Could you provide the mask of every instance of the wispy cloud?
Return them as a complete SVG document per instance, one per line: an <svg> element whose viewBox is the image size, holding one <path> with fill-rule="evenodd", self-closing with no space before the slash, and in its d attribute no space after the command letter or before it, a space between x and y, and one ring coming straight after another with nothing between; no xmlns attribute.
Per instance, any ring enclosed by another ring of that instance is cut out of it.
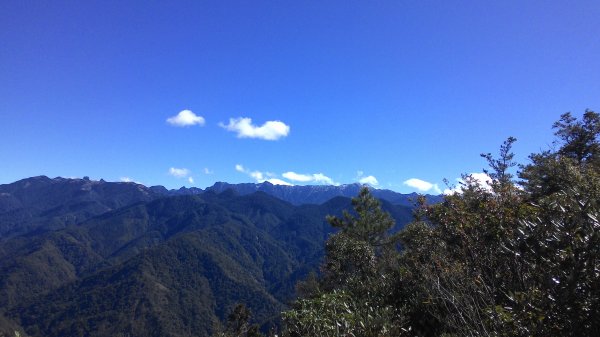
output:
<svg viewBox="0 0 600 337"><path fill-rule="evenodd" d="M275 185L280 185L293 186L293 184L289 182L276 178L276 175L270 172L263 172L255 170L254 171L246 169L243 165L239 164L235 164L235 170L239 172L243 173L253 178L256 182L260 183L264 182L268 182Z"/></svg>
<svg viewBox="0 0 600 337"><path fill-rule="evenodd" d="M281 121L268 121L261 126L252 125L252 118L229 118L229 124L219 123L220 126L229 131L237 133L237 138L257 138L267 140L277 140L288 135L290 131L290 127Z"/></svg>
<svg viewBox="0 0 600 337"><path fill-rule="evenodd" d="M207 175L214 174L214 171L210 170L210 169L206 167L203 169L203 173Z"/></svg>
<svg viewBox="0 0 600 337"><path fill-rule="evenodd" d="M186 168L179 168L171 167L169 170L169 175L170 175L176 178L181 179L186 178L189 184L194 184L194 179L192 176L192 171Z"/></svg>
<svg viewBox="0 0 600 337"><path fill-rule="evenodd" d="M404 185L414 188L421 192L433 192L437 194L443 193L442 192L437 184L435 184L416 178L412 178L403 182Z"/></svg>
<svg viewBox="0 0 600 337"><path fill-rule="evenodd" d="M175 177L179 178L183 178L188 176L191 172L189 169L183 168L179 168L171 167L169 170L169 174Z"/></svg>
<svg viewBox="0 0 600 337"><path fill-rule="evenodd" d="M294 185L290 183L280 179L275 178L271 178L266 180L265 181L270 183L274 185L281 185L290 186L294 186Z"/></svg>
<svg viewBox="0 0 600 337"><path fill-rule="evenodd" d="M301 174L291 171L282 174L283 177L289 180L299 182L311 182L323 184L334 185L340 185L335 182L331 178L327 176L322 173L308 174Z"/></svg>
<svg viewBox="0 0 600 337"><path fill-rule="evenodd" d="M166 120L170 125L180 127L190 126L194 125L198 125L203 126L205 123L205 119L201 116L196 115L190 110L183 110L176 115L171 117Z"/></svg>
<svg viewBox="0 0 600 337"><path fill-rule="evenodd" d="M249 175L256 180L260 182L267 180L264 177L265 174L263 172L257 171L251 171L253 172L249 172Z"/></svg>

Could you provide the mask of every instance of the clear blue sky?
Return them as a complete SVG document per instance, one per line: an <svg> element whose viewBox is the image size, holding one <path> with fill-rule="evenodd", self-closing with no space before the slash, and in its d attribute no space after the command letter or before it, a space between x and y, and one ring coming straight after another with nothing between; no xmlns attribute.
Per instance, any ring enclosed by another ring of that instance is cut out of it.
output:
<svg viewBox="0 0 600 337"><path fill-rule="evenodd" d="M519 138L514 150L522 163L530 153L546 149L552 139L551 124L565 111L580 116L586 108L600 110L600 1L592 1L201 1L0 1L0 184L35 175L102 178L111 182L125 178L151 185L207 187L216 181L241 182L274 179L300 184L331 182L351 183L372 175L381 187L403 192L417 191L403 182L414 178L442 187L442 178L455 179L462 173L481 172L485 164L478 154L495 151L508 136ZM185 109L193 112L186 121L197 124L179 127L173 117Z"/></svg>

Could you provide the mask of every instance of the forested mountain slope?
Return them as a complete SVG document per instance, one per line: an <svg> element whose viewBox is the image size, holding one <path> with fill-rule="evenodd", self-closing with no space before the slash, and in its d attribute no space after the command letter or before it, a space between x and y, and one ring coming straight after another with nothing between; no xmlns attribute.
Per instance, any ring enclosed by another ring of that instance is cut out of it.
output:
<svg viewBox="0 0 600 337"><path fill-rule="evenodd" d="M159 198L150 192L147 197L155 200L138 203L104 213L77 224L67 224L61 230L32 232L28 235L7 238L0 243L0 305L8 323L2 324L6 331L11 331L10 322L18 324L31 336L89 335L94 336L113 336L121 333L153 336L204 336L210 334L233 306L240 301L246 303L255 314L256 321L263 325L276 317L294 293L294 284L311 270L316 269L323 255L323 244L332 229L324 219L329 214L338 214L349 207L349 199L337 197L321 205L296 206L261 192L242 196L231 190L222 193L206 192L199 195L185 195ZM385 207L396 217L400 226L411 219L411 208L385 203Z"/></svg>

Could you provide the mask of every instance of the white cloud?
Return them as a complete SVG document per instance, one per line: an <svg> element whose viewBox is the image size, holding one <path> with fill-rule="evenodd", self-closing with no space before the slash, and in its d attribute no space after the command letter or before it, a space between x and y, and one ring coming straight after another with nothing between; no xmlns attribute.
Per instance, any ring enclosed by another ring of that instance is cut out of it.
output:
<svg viewBox="0 0 600 337"><path fill-rule="evenodd" d="M370 175L370 176L363 177L359 179L359 183L364 184L368 184L372 186L376 186L380 184L379 183L375 176Z"/></svg>
<svg viewBox="0 0 600 337"><path fill-rule="evenodd" d="M288 179L291 180L301 182L308 182L313 180L313 179L312 175L300 174L290 171L291 172L286 172L282 174L283 177Z"/></svg>
<svg viewBox="0 0 600 337"><path fill-rule="evenodd" d="M442 192L438 185L416 178L412 178L403 182L403 184L416 189L421 192L433 192L437 194L441 194Z"/></svg>
<svg viewBox="0 0 600 337"><path fill-rule="evenodd" d="M300 182L312 182L325 184L332 185L339 185L334 182L331 178L321 173L311 174L301 174L291 171L282 174L283 177L289 180Z"/></svg>
<svg viewBox="0 0 600 337"><path fill-rule="evenodd" d="M429 182L419 179L415 178L411 178L403 182L404 184L408 186L416 189L422 192L428 191L429 190L433 188L433 184Z"/></svg>
<svg viewBox="0 0 600 337"><path fill-rule="evenodd" d="M249 172L249 175L256 180L261 182L267 180L265 179L264 178L264 174L262 172L258 171L252 171L254 172Z"/></svg>
<svg viewBox="0 0 600 337"><path fill-rule="evenodd" d="M370 175L368 176L364 176L364 172L362 170L358 170L360 171L357 171L357 175L356 180L361 184L368 184L372 186L378 186L379 184L378 180L374 176Z"/></svg>
<svg viewBox="0 0 600 337"><path fill-rule="evenodd" d="M235 167L236 171L246 174L251 177L255 180L260 183L267 181L273 184L278 185L284 185L293 186L293 183L277 178L276 174L269 172L264 172L255 170L253 171L247 169L243 166L238 163ZM330 178L322 173L308 174L301 174L294 172L290 171L282 174L283 178L295 182L310 182L333 185L339 185Z"/></svg>
<svg viewBox="0 0 600 337"><path fill-rule="evenodd" d="M316 173L318 174L313 174L313 177L315 182L327 184L332 185L339 185L339 183L334 182L331 178L321 173Z"/></svg>
<svg viewBox="0 0 600 337"><path fill-rule="evenodd" d="M492 179L490 176L485 173L472 173L468 176L470 176L476 181L483 187L487 189L491 189L490 182L491 184Z"/></svg>
<svg viewBox="0 0 600 337"><path fill-rule="evenodd" d="M177 168L171 167L169 170L169 174L174 177L179 179L183 178L187 178L187 180L190 184L194 184L194 179L191 174L193 173L188 169L186 168Z"/></svg>
<svg viewBox="0 0 600 337"><path fill-rule="evenodd" d="M203 173L207 175L214 174L214 171L212 171L208 168L206 167L203 169Z"/></svg>
<svg viewBox="0 0 600 337"><path fill-rule="evenodd" d="M201 126L205 124L205 119L201 116L196 115L190 110L183 110L175 116L170 117L166 120L169 124L174 126L181 127L196 125L200 125Z"/></svg>
<svg viewBox="0 0 600 337"><path fill-rule="evenodd" d="M191 173L190 170L189 170L185 168L177 168L171 167L169 170L169 174L173 176L178 178L182 178L186 177Z"/></svg>
<svg viewBox="0 0 600 337"><path fill-rule="evenodd" d="M256 126L252 124L251 118L230 118L227 125L220 123L219 125L229 131L236 132L238 138L257 138L267 140L275 140L287 136L290 130L290 127L281 121L268 121L261 126Z"/></svg>
<svg viewBox="0 0 600 337"><path fill-rule="evenodd" d="M284 181L280 179L274 178L270 178L272 179L264 180L274 185L281 185L290 186L294 186L294 185L288 182Z"/></svg>

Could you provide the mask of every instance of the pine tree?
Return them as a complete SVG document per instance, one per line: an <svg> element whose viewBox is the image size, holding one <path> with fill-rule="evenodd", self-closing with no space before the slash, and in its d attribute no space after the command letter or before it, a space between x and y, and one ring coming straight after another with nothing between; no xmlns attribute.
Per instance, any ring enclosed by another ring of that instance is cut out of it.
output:
<svg viewBox="0 0 600 337"><path fill-rule="evenodd" d="M395 237L388 234L390 230L395 224L390 215L382 210L379 201L373 197L367 188L362 188L357 197L352 199L352 204L355 214L344 212L343 217L328 217L329 224L340 229L326 241L326 255L322 270L323 275L316 286L314 278L299 288L314 290L308 298L300 299L294 303L293 309L282 314L287 327L286 336L400 336L399 323L402 319L401 312L394 307L389 293L392 267L397 260L396 242Z"/></svg>

